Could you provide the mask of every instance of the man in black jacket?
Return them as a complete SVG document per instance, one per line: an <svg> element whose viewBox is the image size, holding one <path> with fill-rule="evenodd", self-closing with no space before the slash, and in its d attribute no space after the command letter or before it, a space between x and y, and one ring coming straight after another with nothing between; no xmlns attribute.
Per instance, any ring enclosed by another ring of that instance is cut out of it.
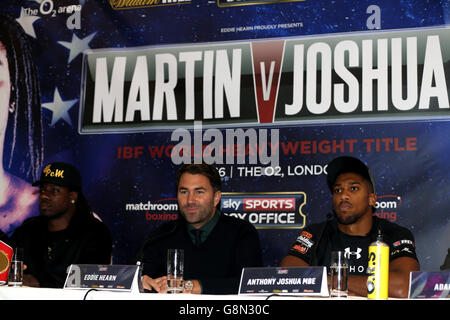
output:
<svg viewBox="0 0 450 320"><path fill-rule="evenodd" d="M249 222L224 215L216 208L220 201L221 195L221 182L219 174L214 167L204 164L191 164L182 166L177 173L177 197L179 208L181 214L178 220L165 223L150 235L149 239L145 242L139 258L143 263L143 284L145 289L160 292L166 292L167 286L166 268L167 250L176 248L184 250L184 273L185 283L184 292L189 293L220 294L237 294L241 272L244 267L262 267L262 259L260 245L257 231Z"/></svg>
<svg viewBox="0 0 450 320"><path fill-rule="evenodd" d="M78 170L70 164L61 162L54 162L46 166L41 173L40 180L32 184L39 187L39 207L40 215L25 220L23 224L14 231L10 241L13 247L20 247L24 249L24 263L26 267L24 274L24 286L34 286L62 288L65 282L67 269L71 264L110 264L111 259L112 243L111 234L105 224L93 216L88 203L81 190L81 176Z"/></svg>

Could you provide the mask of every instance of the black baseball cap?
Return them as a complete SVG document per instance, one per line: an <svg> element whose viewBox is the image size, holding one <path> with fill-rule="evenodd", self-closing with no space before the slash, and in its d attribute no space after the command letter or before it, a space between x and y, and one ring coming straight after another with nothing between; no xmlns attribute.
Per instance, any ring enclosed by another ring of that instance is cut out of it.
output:
<svg viewBox="0 0 450 320"><path fill-rule="evenodd" d="M333 187L338 176L343 173L355 173L361 176L371 184L375 194L375 181L371 172L369 168L360 160L356 158L348 156L342 156L332 160L328 165L326 170L327 172L327 183L331 192L333 189Z"/></svg>
<svg viewBox="0 0 450 320"><path fill-rule="evenodd" d="M33 186L37 186L45 183L49 183L57 185L71 188L78 191L81 191L81 176L79 171L73 165L63 162L54 162L46 165L43 169L40 176L40 179L32 184Z"/></svg>

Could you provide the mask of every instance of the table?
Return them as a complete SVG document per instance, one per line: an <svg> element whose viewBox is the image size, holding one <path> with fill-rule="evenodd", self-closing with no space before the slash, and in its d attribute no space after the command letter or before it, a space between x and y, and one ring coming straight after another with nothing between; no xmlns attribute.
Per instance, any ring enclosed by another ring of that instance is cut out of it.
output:
<svg viewBox="0 0 450 320"><path fill-rule="evenodd" d="M47 320L49 315L60 318L61 314L59 310L63 310L73 318L98 316L103 318L107 315L117 319L122 311L121 316L129 317L131 312L139 310L147 314L164 313L164 319L256 319L260 320L269 319L289 319L296 314L308 319L327 315L331 309L335 313L357 316L366 320L373 318L378 320L386 316L392 316L391 309L400 310L403 318L414 318L424 310L433 310L433 313L447 312L450 305L450 299L428 300L410 300L406 299L370 300L364 297L350 297L344 299L305 296L221 295L165 294L78 289L61 289L0 286L0 306L3 316L5 310L17 314L17 310L30 310L34 313L42 310Z"/></svg>
<svg viewBox="0 0 450 320"><path fill-rule="evenodd" d="M236 313L245 313L248 320L251 315L260 317L267 313L280 319L283 314L288 315L292 312L293 305L286 305L286 301L295 302L298 308L298 301L307 302L323 302L331 299L319 297L270 296L269 301L267 295L220 295L168 294L145 293L86 289L64 289L0 286L0 303L7 303L11 306L3 309L17 309L18 307L32 305L31 309L41 309L49 310L59 306L61 310L68 309L71 313L84 311L79 315L84 317L86 312L90 314L98 312L102 317L105 309L116 318L118 309L123 310L137 309L146 310L163 310L170 315L166 319L175 318L191 311L190 315L198 315L198 313L214 310L213 315L219 315L223 318L230 316L236 317ZM367 300L362 297L350 297L349 300ZM277 301L285 303L277 305ZM205 318L213 319L210 315ZM86 306L89 306L88 312Z"/></svg>
<svg viewBox="0 0 450 320"><path fill-rule="evenodd" d="M61 289L47 288L21 287L0 286L0 300L154 300L158 301L177 300L202 300L243 301L248 300L265 301L267 298L275 300L289 300L293 299L314 300L323 300L329 298L305 296L300 297L296 296L286 296L246 295L209 295L205 294L201 295L187 294L160 294L116 291L85 289ZM350 300L368 300L363 297L349 297Z"/></svg>

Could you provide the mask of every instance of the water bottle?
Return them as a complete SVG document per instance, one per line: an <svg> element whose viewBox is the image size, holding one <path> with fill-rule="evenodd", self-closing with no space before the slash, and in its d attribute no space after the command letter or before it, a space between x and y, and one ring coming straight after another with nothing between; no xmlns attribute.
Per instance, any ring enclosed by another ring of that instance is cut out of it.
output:
<svg viewBox="0 0 450 320"><path fill-rule="evenodd" d="M370 299L388 299L389 266L389 247L383 240L381 230L378 230L377 238L374 242L369 245L369 253L368 270L367 268L368 276L367 282L368 296L366 296Z"/></svg>

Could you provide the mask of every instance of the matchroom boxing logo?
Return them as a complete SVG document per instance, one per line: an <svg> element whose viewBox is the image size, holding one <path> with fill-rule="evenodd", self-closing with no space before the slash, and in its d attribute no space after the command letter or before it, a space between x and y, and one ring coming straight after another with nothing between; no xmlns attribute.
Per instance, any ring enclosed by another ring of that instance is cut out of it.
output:
<svg viewBox="0 0 450 320"><path fill-rule="evenodd" d="M398 219L397 215L397 211L401 204L402 200L400 196L396 195L382 195L377 197L377 201L375 205L376 210L377 211L373 214L380 218L381 218L391 221L389 222L394 222Z"/></svg>
<svg viewBox="0 0 450 320"><path fill-rule="evenodd" d="M149 200L146 202L130 203L125 204L125 211L130 215L134 214L137 215L145 214L145 219L148 221L170 221L178 219L178 204L176 198L165 198L154 201Z"/></svg>
<svg viewBox="0 0 450 320"><path fill-rule="evenodd" d="M306 215L302 212L302 208L306 203L306 194L303 192L264 192L260 193L222 193L221 204L221 209L224 214L246 220L253 224L258 229L284 229L295 228L299 229L305 227Z"/></svg>

